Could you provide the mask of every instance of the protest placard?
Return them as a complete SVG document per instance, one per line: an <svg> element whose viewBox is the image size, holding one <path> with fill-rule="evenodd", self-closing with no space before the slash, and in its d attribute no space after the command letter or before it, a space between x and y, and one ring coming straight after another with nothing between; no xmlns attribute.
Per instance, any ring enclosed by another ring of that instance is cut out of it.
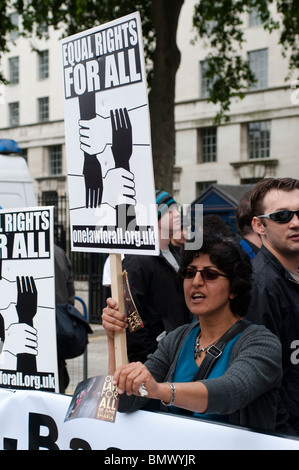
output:
<svg viewBox="0 0 299 470"><path fill-rule="evenodd" d="M0 352L0 388L24 389L50 391L59 391L58 381L56 335L55 308L54 255L53 228L53 207L37 207L31 208L4 210L0 210Z"/></svg>
<svg viewBox="0 0 299 470"><path fill-rule="evenodd" d="M73 251L110 253L111 266L112 294L123 311L123 290L121 278L121 254L159 254L158 225L153 172L146 74L145 70L140 13L137 12L61 40L64 93L66 149L70 213L71 247ZM124 334L117 334L115 339L117 364L126 363L126 343Z"/></svg>
<svg viewBox="0 0 299 470"><path fill-rule="evenodd" d="M118 253L159 254L159 245L152 159L146 76L144 61L140 16L137 12L111 22L66 38L61 41L64 91L66 149L71 227L71 242L73 251Z"/></svg>

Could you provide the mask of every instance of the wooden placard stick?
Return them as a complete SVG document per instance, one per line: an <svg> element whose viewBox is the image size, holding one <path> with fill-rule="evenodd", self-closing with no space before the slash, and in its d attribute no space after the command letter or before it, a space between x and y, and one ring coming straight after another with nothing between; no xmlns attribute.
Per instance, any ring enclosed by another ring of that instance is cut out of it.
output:
<svg viewBox="0 0 299 470"><path fill-rule="evenodd" d="M113 254L115 253L109 255L110 260L111 282L111 288L112 298L116 300L118 304L120 312L125 313L124 298L124 294L122 274L122 263L121 254ZM115 348L115 355L116 367L127 364L128 362L127 351L126 332L115 332L114 340Z"/></svg>

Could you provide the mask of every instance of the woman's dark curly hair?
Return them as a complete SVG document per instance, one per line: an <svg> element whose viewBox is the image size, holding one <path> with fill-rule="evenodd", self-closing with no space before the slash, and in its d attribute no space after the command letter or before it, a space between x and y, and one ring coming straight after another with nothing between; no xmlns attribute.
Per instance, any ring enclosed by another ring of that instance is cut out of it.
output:
<svg viewBox="0 0 299 470"><path fill-rule="evenodd" d="M227 239L222 238L217 235L209 235L203 239L202 247L197 250L186 250L184 254L179 272L191 264L194 258L198 257L201 253L209 255L212 263L220 270L228 276L230 281L230 291L237 296L231 302L231 312L235 315L245 316L251 299L251 285L252 271L251 262L248 256L239 244Z"/></svg>

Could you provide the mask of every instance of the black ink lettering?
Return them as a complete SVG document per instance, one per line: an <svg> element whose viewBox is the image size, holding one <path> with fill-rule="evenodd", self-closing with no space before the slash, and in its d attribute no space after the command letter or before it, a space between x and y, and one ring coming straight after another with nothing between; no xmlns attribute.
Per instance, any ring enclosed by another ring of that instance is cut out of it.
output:
<svg viewBox="0 0 299 470"><path fill-rule="evenodd" d="M38 450L41 448L45 448L51 450L60 450L56 443L58 436L58 430L55 421L50 416L37 413L29 413L29 450ZM44 436L40 435L41 426L47 427L49 431L48 435Z"/></svg>
<svg viewBox="0 0 299 470"><path fill-rule="evenodd" d="M92 450L92 449L89 444L85 440L78 438L72 438L70 442L70 449L75 450Z"/></svg>

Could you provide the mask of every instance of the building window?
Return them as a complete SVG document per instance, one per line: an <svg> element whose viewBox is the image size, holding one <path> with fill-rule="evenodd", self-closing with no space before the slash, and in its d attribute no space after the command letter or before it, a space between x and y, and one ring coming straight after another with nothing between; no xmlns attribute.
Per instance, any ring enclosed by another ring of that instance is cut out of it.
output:
<svg viewBox="0 0 299 470"><path fill-rule="evenodd" d="M261 20L260 15L257 8L254 8L249 14L249 27L253 27L256 26L261 25Z"/></svg>
<svg viewBox="0 0 299 470"><path fill-rule="evenodd" d="M41 23L40 25L36 25L37 35L40 36L48 32L48 27L46 22Z"/></svg>
<svg viewBox="0 0 299 470"><path fill-rule="evenodd" d="M268 49L260 49L262 50L252 51L248 53L249 63L251 71L255 74L256 82L251 85L251 89L257 89L266 88L268 85Z"/></svg>
<svg viewBox="0 0 299 470"><path fill-rule="evenodd" d="M196 182L196 198L198 197L207 189L212 185L215 184L217 184L217 181L215 180L211 180L213 181Z"/></svg>
<svg viewBox="0 0 299 470"><path fill-rule="evenodd" d="M9 80L10 84L18 84L19 82L19 57L14 57L9 59Z"/></svg>
<svg viewBox="0 0 299 470"><path fill-rule="evenodd" d="M11 41L15 41L18 37L18 29L19 16L17 12L10 14L10 20L12 24L12 25L16 27L15 29L11 30L9 36Z"/></svg>
<svg viewBox="0 0 299 470"><path fill-rule="evenodd" d="M9 103L9 123L10 127L15 127L19 125L19 102L12 102L14 103Z"/></svg>
<svg viewBox="0 0 299 470"><path fill-rule="evenodd" d="M259 122L253 122L248 124L248 153L249 159L255 159L270 158L270 121L261 121Z"/></svg>
<svg viewBox="0 0 299 470"><path fill-rule="evenodd" d="M49 119L49 99L48 97L38 98L38 114L39 122L47 122Z"/></svg>
<svg viewBox="0 0 299 470"><path fill-rule="evenodd" d="M49 51L47 50L39 52L38 53L38 75L39 79L45 79L49 77Z"/></svg>
<svg viewBox="0 0 299 470"><path fill-rule="evenodd" d="M209 97L210 93L209 89L211 88L213 83L213 79L210 78L206 76L206 75L208 68L208 61L202 61L201 63L200 61L201 90L201 98L206 99Z"/></svg>
<svg viewBox="0 0 299 470"><path fill-rule="evenodd" d="M199 138L198 147L199 151L198 158L198 163L217 162L217 127L210 127L208 128L203 128L199 129L198 138Z"/></svg>
<svg viewBox="0 0 299 470"><path fill-rule="evenodd" d="M52 176L57 175L61 175L62 173L62 146L60 145L57 145L49 147L49 174Z"/></svg>
<svg viewBox="0 0 299 470"><path fill-rule="evenodd" d="M254 185L259 182L262 178L254 177L252 178L241 178L241 179L240 183L243 184L254 184Z"/></svg>

